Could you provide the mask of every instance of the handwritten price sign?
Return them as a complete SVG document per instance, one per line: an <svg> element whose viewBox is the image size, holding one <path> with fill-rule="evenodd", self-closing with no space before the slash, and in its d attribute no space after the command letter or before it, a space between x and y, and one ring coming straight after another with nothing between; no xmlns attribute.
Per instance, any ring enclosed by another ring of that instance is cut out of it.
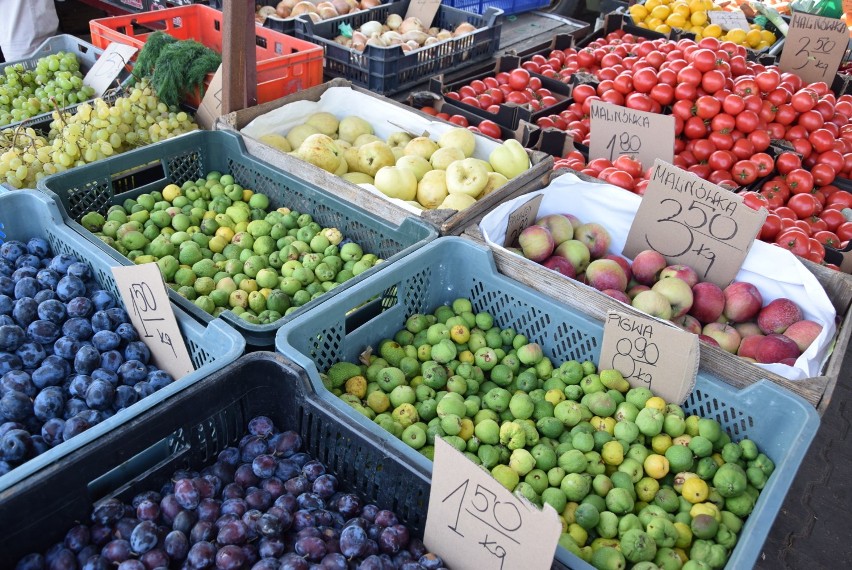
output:
<svg viewBox="0 0 852 570"><path fill-rule="evenodd" d="M102 96L107 90L125 67L130 61L133 56L138 50L138 48L117 42L113 42L108 46L85 76L83 80L84 84L93 88L97 97Z"/></svg>
<svg viewBox="0 0 852 570"><path fill-rule="evenodd" d="M723 30L728 31L735 29L740 29L748 31L751 29L746 17L744 13L740 11L729 12L725 11L716 10L708 12L711 23L719 25Z"/></svg>
<svg viewBox="0 0 852 570"><path fill-rule="evenodd" d="M779 68L783 71L795 73L807 83L822 81L831 84L844 55L849 39L848 30L845 23L837 19L796 12L791 19L787 37L779 63Z"/></svg>
<svg viewBox="0 0 852 570"><path fill-rule="evenodd" d="M614 105L600 101L593 101L591 108L591 122L590 159L605 158L612 161L622 155L627 155L637 159L644 165L651 165L657 158L670 162L674 159L674 139L675 121L674 116L644 112Z"/></svg>
<svg viewBox="0 0 852 570"><path fill-rule="evenodd" d="M112 268L113 275L134 327L142 340L150 350L155 364L159 367L178 379L193 371L194 367L173 313L161 274L156 262L132 266Z"/></svg>
<svg viewBox="0 0 852 570"><path fill-rule="evenodd" d="M540 205L543 199L543 195L539 194L526 202L519 207L510 214L507 222L506 237L503 246L508 247L515 243L520 233L534 222L537 216Z"/></svg>
<svg viewBox="0 0 852 570"><path fill-rule="evenodd" d="M739 270L767 215L766 210L755 211L744 205L740 196L706 181L690 173L658 160L628 235L623 254L631 258L640 252L650 248L662 254L671 263L681 263L694 267L703 281L711 281L722 287L729 285Z"/></svg>
<svg viewBox="0 0 852 570"><path fill-rule="evenodd" d="M618 370L631 385L645 387L667 400L680 403L684 401L693 388L699 365L699 349L697 336L654 318L626 314L612 309L606 316L600 362L600 367Z"/></svg>
<svg viewBox="0 0 852 570"><path fill-rule="evenodd" d="M424 541L427 547L440 554L449 567L506 570L521 568L528 570L550 569L561 530L557 513L548 505L541 511L531 504L513 495L486 472L478 467L440 438L436 438L433 475Z"/></svg>

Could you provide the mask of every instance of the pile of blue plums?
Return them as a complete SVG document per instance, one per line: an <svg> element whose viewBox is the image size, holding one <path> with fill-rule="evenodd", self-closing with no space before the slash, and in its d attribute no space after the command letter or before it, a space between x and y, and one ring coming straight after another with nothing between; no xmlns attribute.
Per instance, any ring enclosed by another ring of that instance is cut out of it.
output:
<svg viewBox="0 0 852 570"><path fill-rule="evenodd" d="M0 475L77 435L172 382L174 378L150 363L151 354L134 329L126 312L111 293L100 288L89 265L67 254L52 256L48 241L34 237L28 243L9 241L0 245Z"/></svg>
<svg viewBox="0 0 852 570"><path fill-rule="evenodd" d="M111 497L94 505L90 523L71 527L64 539L43 553L30 554L18 562L16 570L151 570L163 568L194 570L349 570L437 570L445 567L441 558L427 549L392 512L363 502L358 495L339 490L337 477L327 472L323 464L301 451L303 441L296 432L278 432L269 417L257 416L248 423L248 432L235 447L227 447L219 453L217 462L197 472L179 469L159 491L140 492L129 505Z"/></svg>

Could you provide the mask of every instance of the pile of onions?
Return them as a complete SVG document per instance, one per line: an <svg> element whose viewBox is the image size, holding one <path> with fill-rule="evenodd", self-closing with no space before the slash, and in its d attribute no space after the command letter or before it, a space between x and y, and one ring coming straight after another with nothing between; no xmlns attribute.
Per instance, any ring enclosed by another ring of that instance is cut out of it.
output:
<svg viewBox="0 0 852 570"><path fill-rule="evenodd" d="M281 0L275 7L269 6L258 7L257 14L257 19L262 22L261 13L266 17L273 17L282 19L293 18L305 13L315 22L353 13L380 5L382 0L327 0L323 1L305 0Z"/></svg>
<svg viewBox="0 0 852 570"><path fill-rule="evenodd" d="M358 51L362 51L369 45L385 48L396 46L400 46L402 50L407 52L474 32L476 28L472 24L465 22L460 24L452 31L435 27L426 28L418 18L412 17L404 19L399 14L390 14L384 24L377 21L368 21L354 31L351 38L340 35L333 40L337 43Z"/></svg>

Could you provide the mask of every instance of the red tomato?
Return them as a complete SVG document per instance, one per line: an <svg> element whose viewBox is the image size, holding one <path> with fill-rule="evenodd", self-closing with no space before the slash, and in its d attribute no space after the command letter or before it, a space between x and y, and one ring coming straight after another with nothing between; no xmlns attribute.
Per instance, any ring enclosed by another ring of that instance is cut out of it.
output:
<svg viewBox="0 0 852 570"><path fill-rule="evenodd" d="M736 161L736 156L729 151L723 150L717 150L712 153L708 159L708 163L711 168L715 170L730 170Z"/></svg>
<svg viewBox="0 0 852 570"><path fill-rule="evenodd" d="M836 208L825 208L819 215L826 223L828 230L833 232L841 225L846 222L845 216Z"/></svg>
<svg viewBox="0 0 852 570"><path fill-rule="evenodd" d="M844 242L852 240L852 222L845 222L838 227L836 232L838 237Z"/></svg>
<svg viewBox="0 0 852 570"><path fill-rule="evenodd" d="M812 195L805 193L801 194L796 194L791 197L787 204L788 207L793 210L799 219L807 218L816 214L818 202L816 200Z"/></svg>
<svg viewBox="0 0 852 570"><path fill-rule="evenodd" d="M760 91L758 86L755 80L746 76L744 76L737 79L734 83L734 93L744 97L748 95L759 95Z"/></svg>
<svg viewBox="0 0 852 570"><path fill-rule="evenodd" d="M813 190L814 184L814 178L812 174L806 170L799 168L791 171L785 176L785 181L793 194L809 193Z"/></svg>
<svg viewBox="0 0 852 570"><path fill-rule="evenodd" d="M766 207L768 210L768 204L766 198L760 194L752 191L744 192L741 195L743 199L743 203L751 209L758 210L762 207Z"/></svg>
<svg viewBox="0 0 852 570"><path fill-rule="evenodd" d="M738 129L744 133L750 133L756 129L760 121L759 116L753 111L745 110L736 116L735 121L737 129Z"/></svg>
<svg viewBox="0 0 852 570"><path fill-rule="evenodd" d="M792 95L791 104L796 111L800 113L804 113L814 108L819 98L816 92L811 89L804 88L798 91Z"/></svg>
<svg viewBox="0 0 852 570"><path fill-rule="evenodd" d="M510 71L507 83L512 89L517 91L525 89L529 83L530 79L530 73L525 69L520 68Z"/></svg>
<svg viewBox="0 0 852 570"><path fill-rule="evenodd" d="M695 103L695 115L703 119L711 119L718 115L721 110L721 104L719 100L711 96L700 96Z"/></svg>
<svg viewBox="0 0 852 570"><path fill-rule="evenodd" d="M686 120L684 125L683 134L689 139L698 139L703 138L707 135L708 127L702 118L694 116Z"/></svg>
<svg viewBox="0 0 852 570"><path fill-rule="evenodd" d="M821 244L825 247L829 247L837 249L840 245L841 240L839 238L834 232L826 230L814 232L813 238L817 240Z"/></svg>
<svg viewBox="0 0 852 570"><path fill-rule="evenodd" d="M747 139L751 142L754 147L756 152L762 152L769 148L771 141L770 136L768 132L759 128L747 134Z"/></svg>
<svg viewBox="0 0 852 570"><path fill-rule="evenodd" d="M789 250L796 255L800 256L804 256L808 254L810 250L810 245L808 241L808 237L803 232L791 231L787 231L778 236L775 243L784 248Z"/></svg>
<svg viewBox="0 0 852 570"><path fill-rule="evenodd" d="M762 93L768 93L776 89L780 83L780 75L777 70L773 69L765 71L759 73L755 76L755 80Z"/></svg>
<svg viewBox="0 0 852 570"><path fill-rule="evenodd" d="M793 123L798 117L797 111L789 104L783 104L778 106L776 113L775 121L785 126Z"/></svg>
<svg viewBox="0 0 852 570"><path fill-rule="evenodd" d="M613 161L613 166L620 170L625 172L633 178L642 177L643 169L641 162L627 155L621 155Z"/></svg>
<svg viewBox="0 0 852 570"><path fill-rule="evenodd" d="M824 186L832 183L836 176L835 169L826 164L817 163L811 168L811 172L813 180L813 184L816 186Z"/></svg>
<svg viewBox="0 0 852 570"><path fill-rule="evenodd" d="M425 106L420 109L420 111L429 115L436 116L437 112L435 108L431 106Z"/></svg>
<svg viewBox="0 0 852 570"><path fill-rule="evenodd" d="M755 151L754 145L746 138L742 138L735 142L731 150L737 157L738 159L743 160L750 159L754 161ZM766 172L762 172L759 165L756 160L755 162L758 166L758 174L762 176L764 175L768 175L771 167Z"/></svg>
<svg viewBox="0 0 852 570"><path fill-rule="evenodd" d="M811 235L815 234L820 231L823 231L827 229L827 225L822 219L817 216L812 216L802 220L807 223L810 229L810 233Z"/></svg>
<svg viewBox="0 0 852 570"><path fill-rule="evenodd" d="M723 110L730 115L735 115L744 110L745 108L745 102L742 96L736 94L727 95L722 102Z"/></svg>
<svg viewBox="0 0 852 570"><path fill-rule="evenodd" d="M732 167L732 173L736 182L741 186L745 186L754 182L757 178L758 172L757 165L750 160L740 160Z"/></svg>
<svg viewBox="0 0 852 570"><path fill-rule="evenodd" d="M682 83L694 86L696 87L701 84L702 78L702 73L695 67L691 65L688 65L680 70L677 75L678 83Z"/></svg>
<svg viewBox="0 0 852 570"><path fill-rule="evenodd" d="M604 179L612 185L618 186L627 190L632 190L634 186L634 180L632 176L626 172L616 169L615 169Z"/></svg>
<svg viewBox="0 0 852 570"><path fill-rule="evenodd" d="M448 121L455 124L464 127L470 126L467 118L461 115L456 114L449 117Z"/></svg>
<svg viewBox="0 0 852 570"><path fill-rule="evenodd" d="M821 128L825 123L824 118L816 111L811 110L801 113L798 118L797 124L802 127L808 132L812 132Z"/></svg>
<svg viewBox="0 0 852 570"><path fill-rule="evenodd" d="M713 70L705 73L704 74L701 80L701 87L707 92L712 93L724 88L726 83L726 78L722 71L718 70Z"/></svg>
<svg viewBox="0 0 852 570"><path fill-rule="evenodd" d="M670 85L662 83L658 83L651 88L650 97L656 101L661 105L670 105L674 102L675 94L675 89Z"/></svg>
<svg viewBox="0 0 852 570"><path fill-rule="evenodd" d="M838 209L848 208L852 207L852 194L845 191L841 191L831 194L828 198L827 203L827 207L834 207Z"/></svg>
<svg viewBox="0 0 852 570"><path fill-rule="evenodd" d="M813 238L809 238L809 242L810 248L809 253L804 257L807 259L815 263L820 264L824 261L825 253L825 249L823 245Z"/></svg>
<svg viewBox="0 0 852 570"><path fill-rule="evenodd" d="M725 134L718 132L714 131L707 137L718 149L723 150L729 150L733 147L734 142L733 138L731 134Z"/></svg>
<svg viewBox="0 0 852 570"><path fill-rule="evenodd" d="M712 131L718 131L724 134L728 134L736 128L735 118L731 115L723 112L715 115L712 119L710 124Z"/></svg>
<svg viewBox="0 0 852 570"><path fill-rule="evenodd" d="M791 152L781 152L775 160L776 168L781 175L785 175L793 170L801 168L801 159L795 154Z"/></svg>
<svg viewBox="0 0 852 570"><path fill-rule="evenodd" d="M595 89L592 85L586 84L581 84L576 86L573 90L572 95L575 101L576 102L581 104L590 96L595 95Z"/></svg>
<svg viewBox="0 0 852 570"><path fill-rule="evenodd" d="M478 126L479 129L482 134L496 139L500 139L502 134L501 129L494 121L488 120L487 119L480 122Z"/></svg>
<svg viewBox="0 0 852 570"><path fill-rule="evenodd" d="M643 93L650 93L653 88L658 82L657 74L654 68L650 67L636 70L633 75L633 86L636 91Z"/></svg>
<svg viewBox="0 0 852 570"><path fill-rule="evenodd" d="M762 227L759 235L759 239L766 241L774 240L781 229L781 218L775 214L769 213Z"/></svg>
<svg viewBox="0 0 852 570"><path fill-rule="evenodd" d="M798 219L797 213L790 208L791 207L785 206L775 208L774 212L783 219L784 218L794 220Z"/></svg>

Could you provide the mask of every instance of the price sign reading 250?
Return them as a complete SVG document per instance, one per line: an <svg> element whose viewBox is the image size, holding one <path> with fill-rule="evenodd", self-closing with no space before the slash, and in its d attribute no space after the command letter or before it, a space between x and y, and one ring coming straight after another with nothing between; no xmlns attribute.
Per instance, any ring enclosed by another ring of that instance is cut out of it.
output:
<svg viewBox="0 0 852 570"><path fill-rule="evenodd" d="M476 486L465 507L471 480L466 479L441 501L452 504L456 518L447 527L461 537L467 537L460 529L463 511L484 525L485 529L478 524L468 525L466 532L471 533L474 526L478 527L476 537L482 539L477 543L497 559L495 567L503 569L507 551L501 543L509 541L515 545L520 545L519 541L513 537L512 533L520 529L523 522L520 511L515 504L498 500L494 492L480 485Z"/></svg>
<svg viewBox="0 0 852 570"><path fill-rule="evenodd" d="M628 235L624 249L624 255L634 257L643 250L652 249L663 255L670 264L683 264L692 267L704 281L710 281L725 288L736 276L765 219L766 210L756 211L744 205L741 197L725 189L701 179L695 175L658 160Z"/></svg>

